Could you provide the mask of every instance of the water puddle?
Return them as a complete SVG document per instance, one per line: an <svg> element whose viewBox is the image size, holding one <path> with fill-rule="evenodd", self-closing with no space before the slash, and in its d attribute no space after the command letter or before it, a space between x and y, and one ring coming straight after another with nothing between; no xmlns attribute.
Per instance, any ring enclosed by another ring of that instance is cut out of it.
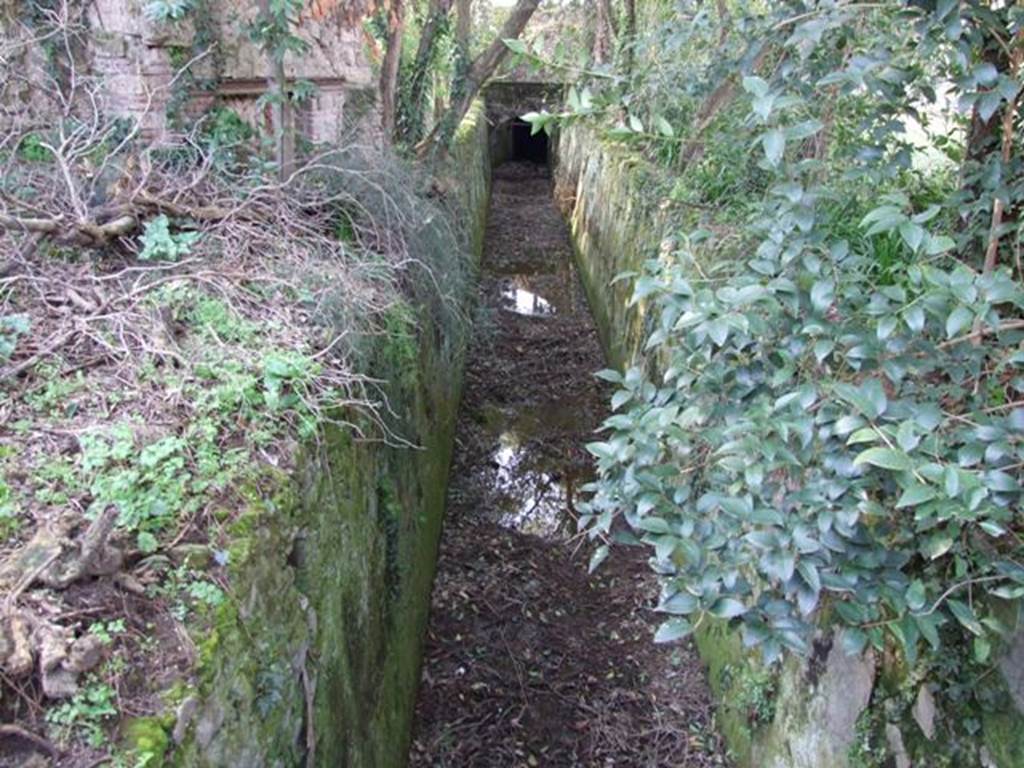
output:
<svg viewBox="0 0 1024 768"><path fill-rule="evenodd" d="M499 304L502 308L524 316L543 317L557 314L574 315L581 310L575 290L577 281L576 271L563 262L561 270L544 273L520 273L502 277L497 282Z"/></svg>
<svg viewBox="0 0 1024 768"><path fill-rule="evenodd" d="M498 519L500 525L527 533L547 537L555 536L574 522L567 513L571 512L571 498L561 473L530 468L530 452L519 443L518 436L513 433L503 433L499 438L500 446L492 455L493 461L497 464L496 489L502 497L498 502L501 513Z"/></svg>
<svg viewBox="0 0 1024 768"><path fill-rule="evenodd" d="M548 538L574 534L577 514L575 508L576 490L589 474L589 465L580 463L569 443L576 438L575 430L581 403L570 399L504 408L488 405L479 412L484 444L489 446L489 459L479 470L477 481L487 484L498 523L505 527Z"/></svg>
<svg viewBox="0 0 1024 768"><path fill-rule="evenodd" d="M503 289L501 294L507 309L509 304L512 311L520 315L533 316L554 314L555 310L551 303L539 295L528 290L510 284Z"/></svg>

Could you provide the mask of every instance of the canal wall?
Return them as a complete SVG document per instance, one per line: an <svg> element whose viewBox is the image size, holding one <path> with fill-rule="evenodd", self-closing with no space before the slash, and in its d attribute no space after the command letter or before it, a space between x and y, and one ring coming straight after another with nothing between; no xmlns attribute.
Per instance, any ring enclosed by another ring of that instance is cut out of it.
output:
<svg viewBox="0 0 1024 768"><path fill-rule="evenodd" d="M351 430L328 426L319 442L300 449L295 471L268 472L259 486L248 489L248 510L230 529L229 570L232 599L218 609L213 630L196 641L198 658L194 680L167 693L165 714L131 721L123 734L125 751L147 765L218 766L331 766L389 768L405 765L453 444L455 416L460 397L468 322L455 326L414 292L389 324L394 333L365 340L362 350L375 377L385 381L388 429L417 448L355 438ZM460 128L448 166L441 173L458 179L455 206L471 256L461 261L464 304L469 301L482 246L490 183L487 127L482 105L477 105ZM380 430L365 418L360 424L370 436ZM423 242L451 243L427 232ZM424 227L448 225L425 221Z"/></svg>

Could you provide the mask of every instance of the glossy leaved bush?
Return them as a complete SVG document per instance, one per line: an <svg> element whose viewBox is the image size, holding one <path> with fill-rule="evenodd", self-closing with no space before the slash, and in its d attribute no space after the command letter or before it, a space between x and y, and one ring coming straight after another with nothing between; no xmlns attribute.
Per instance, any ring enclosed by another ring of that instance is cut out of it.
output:
<svg viewBox="0 0 1024 768"><path fill-rule="evenodd" d="M997 380L1016 376L1024 355L1012 341L1023 337L1019 331L998 332L995 344L973 345L968 337L977 317L985 330L1016 325L1003 319L1024 308L1024 294L1005 272L985 276L963 267L912 266L902 285L874 286L864 260L839 245L828 261L809 251L788 261L769 244L757 259L719 288L691 283L679 263L653 263L637 282L636 299L655 301L659 323L646 345L660 359L664 374L650 378L639 368L601 374L620 385L604 439L589 446L601 471L586 521L593 532L608 534L620 514L642 541L654 548L653 564L664 580L660 609L672 616L658 633L663 641L687 634L703 614L742 620L745 637L773 659L785 648L805 653L814 625L811 616L826 605L836 620L850 626L843 636L851 652L890 631L913 657L920 639L937 649L941 624L951 617L976 636L977 655L987 656L989 632L1000 628L978 597L985 593L1012 600L1024 594L1024 573L1014 530L1020 494L1019 467L1024 458L1024 407L993 403L988 387L974 388L980 371ZM780 199L771 231L795 226L791 202Z"/></svg>
<svg viewBox="0 0 1024 768"><path fill-rule="evenodd" d="M703 179L717 146L744 147L746 154L721 168L749 167L743 183L726 187L741 200L714 197L723 187L693 190L703 206L732 206L741 218L741 245L709 268L707 254L716 249L714 227L681 227L635 280L634 300L649 318L645 357L625 372L603 371L600 376L619 385L600 440L589 445L599 468L581 524L601 546L592 561L599 565L614 538L643 543L661 580L662 642L684 637L710 615L739 624L746 642L774 661L788 651L804 654L819 626L838 625L847 652L898 643L909 662L951 640L968 642L975 662L986 662L1006 627L998 608L1024 596L1020 508L1024 459L1024 297L1019 272L1021 224L993 210L1018 210L1024 198L1018 104L1023 13L1019 8L947 1L930 4L785 4L772 16L729 3L748 44L742 55L682 57L675 82L700 83L724 116L715 134L699 136L705 154L684 169L683 181ZM667 87L663 64L657 72L579 85L566 114L529 116L538 128L583 118L608 127L614 140L630 134L649 157L678 170L705 115L699 92L678 94L685 128L667 121L669 98L643 100L662 114L640 114L635 92ZM659 30L682 51L739 44L709 21L686 32ZM720 95L722 60L734 66L735 93ZM706 20L708 4L693 4L694 18Z"/></svg>

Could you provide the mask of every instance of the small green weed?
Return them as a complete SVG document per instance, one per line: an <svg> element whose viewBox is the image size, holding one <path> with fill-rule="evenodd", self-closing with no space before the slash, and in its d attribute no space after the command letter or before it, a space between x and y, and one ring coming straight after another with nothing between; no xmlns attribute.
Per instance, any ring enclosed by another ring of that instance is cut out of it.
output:
<svg viewBox="0 0 1024 768"><path fill-rule="evenodd" d="M17 534L22 525L18 512L18 506L14 491L7 483L4 476L4 463L15 454L15 449L11 446L0 446L0 541L11 538Z"/></svg>
<svg viewBox="0 0 1024 768"><path fill-rule="evenodd" d="M288 350L276 350L266 355L262 361L263 375L263 400L265 405L271 412L283 415L287 412L293 417L300 438L309 439L315 434L317 426L317 417L311 409L307 398L312 390L313 381L321 369L320 364L308 356Z"/></svg>
<svg viewBox="0 0 1024 768"><path fill-rule="evenodd" d="M202 573L181 565L169 573L165 581L161 584L151 587L151 592L154 597L161 597L169 601L171 614L181 621L185 620L191 610L203 611L216 608L223 604L228 599L223 590L216 584L204 578Z"/></svg>
<svg viewBox="0 0 1024 768"><path fill-rule="evenodd" d="M777 683L777 670L766 666L756 668L746 664L739 668L727 664L720 672L723 686L728 692L725 698L729 707L743 714L751 726L756 727L770 723L774 719L776 703Z"/></svg>
<svg viewBox="0 0 1024 768"><path fill-rule="evenodd" d="M11 357L17 345L18 339L30 332L31 326L29 318L24 315L6 315L0 317L0 361L6 361Z"/></svg>
<svg viewBox="0 0 1024 768"><path fill-rule="evenodd" d="M254 341L258 331L258 327L238 316L225 302L209 296L201 295L195 297L188 315L189 323L199 330L213 334L219 341L244 343Z"/></svg>
<svg viewBox="0 0 1024 768"><path fill-rule="evenodd" d="M30 133L23 138L18 148L18 154L21 159L28 162L39 163L51 162L53 158L51 151L43 146L44 142L42 137L37 133Z"/></svg>
<svg viewBox="0 0 1024 768"><path fill-rule="evenodd" d="M145 7L145 13L148 19L155 22L176 22L184 18L195 6L195 0L150 0Z"/></svg>
<svg viewBox="0 0 1024 768"><path fill-rule="evenodd" d="M174 517L188 515L195 505L195 500L191 497L189 473L185 471L187 462L186 444L181 438L174 436L164 437L146 446L136 455L131 429L126 425L120 425L109 435L86 435L81 438L82 450L80 465L83 472L90 476L90 492L94 499L90 507L94 513L114 503L120 511L119 524L128 530L136 532L138 548L144 552L153 552L159 547L155 534L168 525Z"/></svg>
<svg viewBox="0 0 1024 768"><path fill-rule="evenodd" d="M256 135L253 127L242 118L236 111L221 107L213 113L212 119L209 123L207 137L211 144L217 147L233 147L250 142Z"/></svg>
<svg viewBox="0 0 1024 768"><path fill-rule="evenodd" d="M349 244L354 244L357 240L356 233L351 216L345 213L342 213L335 228L335 235L339 242Z"/></svg>
<svg viewBox="0 0 1024 768"><path fill-rule="evenodd" d="M404 380L413 375L418 358L415 315L408 303L401 301L390 307L384 316L384 324L385 340L382 353L382 360L385 370L384 375Z"/></svg>
<svg viewBox="0 0 1024 768"><path fill-rule="evenodd" d="M60 505L67 504L71 497L80 494L85 490L75 465L69 460L63 457L56 457L47 461L37 468L33 474L35 499L43 504Z"/></svg>
<svg viewBox="0 0 1024 768"><path fill-rule="evenodd" d="M9 539L16 535L21 527L22 523L18 514L18 510L13 491L0 475L0 541Z"/></svg>
<svg viewBox="0 0 1024 768"><path fill-rule="evenodd" d="M113 644L116 638L126 632L126 621L122 618L113 620L95 622L89 626L88 632L93 635L99 638L102 643L108 646Z"/></svg>
<svg viewBox="0 0 1024 768"><path fill-rule="evenodd" d="M24 400L37 412L55 416L60 415L72 417L77 409L76 403L71 402L71 397L84 389L86 382L83 374L80 370L72 376L63 376L59 365L50 364L37 367L36 375L44 383L25 395Z"/></svg>
<svg viewBox="0 0 1024 768"><path fill-rule="evenodd" d="M863 711L856 721L854 738L848 750L847 755L851 768L881 768L885 765L889 755L884 741L879 738L884 729L884 718L881 712L876 708L869 707Z"/></svg>
<svg viewBox="0 0 1024 768"><path fill-rule="evenodd" d="M186 590L189 596L195 601L197 605L208 607L215 608L223 604L226 598L222 589L212 582L203 580L192 581L187 587Z"/></svg>
<svg viewBox="0 0 1024 768"><path fill-rule="evenodd" d="M177 261L191 253L192 246L196 244L202 235L198 232L191 231L172 233L170 226L170 218L162 214L147 222L141 240L143 247L137 258L144 261Z"/></svg>
<svg viewBox="0 0 1024 768"><path fill-rule="evenodd" d="M104 725L119 714L115 704L116 694L113 688L108 684L92 677L83 689L70 700L50 709L46 716L48 722L54 730L57 741L65 745L76 739L81 739L94 748L102 747L107 741Z"/></svg>

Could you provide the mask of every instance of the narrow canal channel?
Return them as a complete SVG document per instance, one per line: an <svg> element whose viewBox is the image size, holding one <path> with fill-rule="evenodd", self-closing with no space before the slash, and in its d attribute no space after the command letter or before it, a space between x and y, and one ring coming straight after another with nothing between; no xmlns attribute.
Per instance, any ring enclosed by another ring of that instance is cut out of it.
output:
<svg viewBox="0 0 1024 768"><path fill-rule="evenodd" d="M642 553L620 547L593 578L586 573L590 547L574 535L580 484L587 482L591 462L584 448L605 416L606 393L592 374L606 365L573 261L568 231L553 202L547 166L528 162L508 162L496 169L480 290L480 307L467 367L467 386L459 417L456 454L426 646L410 765L489 768L520 766L703 766L724 764L711 719L711 703L703 672L692 649L655 646L651 640L657 617L649 611L654 597Z"/></svg>

